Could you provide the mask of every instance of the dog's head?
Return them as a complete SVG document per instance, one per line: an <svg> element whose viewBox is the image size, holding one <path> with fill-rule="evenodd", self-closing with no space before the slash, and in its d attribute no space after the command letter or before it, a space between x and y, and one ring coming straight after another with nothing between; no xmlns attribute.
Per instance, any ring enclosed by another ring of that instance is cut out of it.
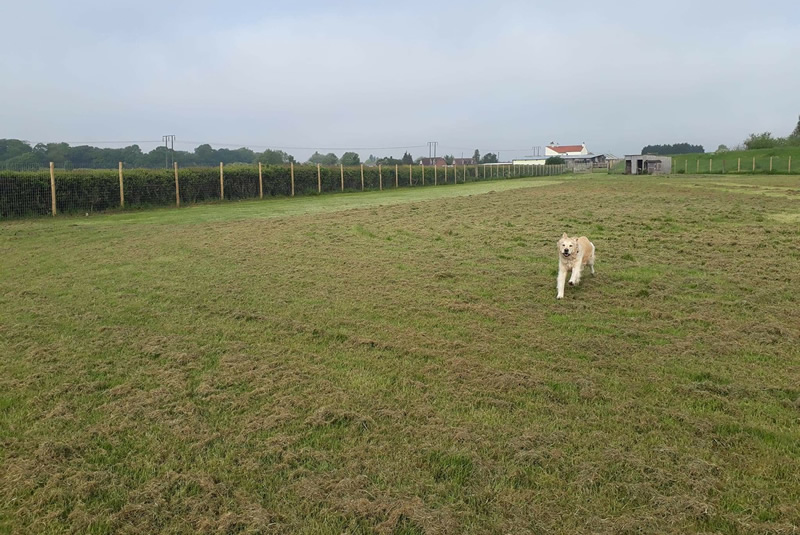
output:
<svg viewBox="0 0 800 535"><path fill-rule="evenodd" d="M575 254L576 254L578 247L577 239L572 238L568 237L566 233L564 233L561 238L558 242L558 246L559 254L564 258L569 258Z"/></svg>

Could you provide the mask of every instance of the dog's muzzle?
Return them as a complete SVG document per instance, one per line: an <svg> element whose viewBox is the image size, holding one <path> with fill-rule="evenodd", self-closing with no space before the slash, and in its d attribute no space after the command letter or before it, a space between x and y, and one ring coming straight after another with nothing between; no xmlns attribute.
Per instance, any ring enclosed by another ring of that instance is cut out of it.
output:
<svg viewBox="0 0 800 535"><path fill-rule="evenodd" d="M570 252L567 250L566 249L563 253L564 258L565 257L569 257L570 256Z"/></svg>

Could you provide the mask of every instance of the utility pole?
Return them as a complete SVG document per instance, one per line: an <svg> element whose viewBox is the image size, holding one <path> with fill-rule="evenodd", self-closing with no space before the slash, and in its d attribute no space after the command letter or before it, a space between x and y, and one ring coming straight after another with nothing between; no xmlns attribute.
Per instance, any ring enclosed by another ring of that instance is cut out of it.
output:
<svg viewBox="0 0 800 535"><path fill-rule="evenodd" d="M436 151L438 143L437 141L430 141L428 142L429 150L429 158L431 158L431 149L433 153L432 155L434 159L435 157L436 159Z"/></svg>
<svg viewBox="0 0 800 535"><path fill-rule="evenodd" d="M170 162L169 156L172 155L173 157L172 159L174 164L174 146L175 135L165 135L161 137L165 144L165 168L169 169L171 167Z"/></svg>

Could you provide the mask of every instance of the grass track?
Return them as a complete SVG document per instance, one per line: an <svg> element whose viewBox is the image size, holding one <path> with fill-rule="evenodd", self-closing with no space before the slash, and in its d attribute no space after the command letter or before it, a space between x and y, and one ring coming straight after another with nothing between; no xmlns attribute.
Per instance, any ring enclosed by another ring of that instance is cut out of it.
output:
<svg viewBox="0 0 800 535"><path fill-rule="evenodd" d="M1 223L0 232L0 533L688 533L789 533L800 529L800 274L799 179L790 177L593 177L570 180L516 180L449 187L200 206L187 209ZM597 274L555 301L555 242L562 232L588 235L597 246Z"/></svg>

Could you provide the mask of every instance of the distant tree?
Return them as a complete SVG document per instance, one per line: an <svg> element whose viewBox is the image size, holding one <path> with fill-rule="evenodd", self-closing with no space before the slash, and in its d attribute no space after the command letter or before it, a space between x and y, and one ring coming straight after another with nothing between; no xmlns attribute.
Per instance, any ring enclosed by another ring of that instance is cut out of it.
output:
<svg viewBox="0 0 800 535"><path fill-rule="evenodd" d="M492 153L486 153L479 162L484 163L498 163L498 158L496 154Z"/></svg>
<svg viewBox="0 0 800 535"><path fill-rule="evenodd" d="M413 158L410 153L406 152L405 152L401 160L402 164L412 164L413 162Z"/></svg>
<svg viewBox="0 0 800 535"><path fill-rule="evenodd" d="M28 142L15 139L0 139L0 161L6 161L21 155L32 152L32 148Z"/></svg>
<svg viewBox="0 0 800 535"><path fill-rule="evenodd" d="M334 153L330 153L323 155L316 151L309 159L309 163L324 165L335 165L339 163L339 159Z"/></svg>
<svg viewBox="0 0 800 535"><path fill-rule="evenodd" d="M257 156L257 162L269 165L277 165L289 163L294 159L284 151L267 149L262 153Z"/></svg>
<svg viewBox="0 0 800 535"><path fill-rule="evenodd" d="M358 154L354 152L345 152L340 159L340 163L345 166L353 166L360 165L360 158Z"/></svg>
<svg viewBox="0 0 800 535"><path fill-rule="evenodd" d="M565 160L560 156L552 156L548 158L547 158L545 162L545 165L561 165L565 163Z"/></svg>
<svg viewBox="0 0 800 535"><path fill-rule="evenodd" d="M772 137L771 132L764 132L760 134L751 133L749 137L744 142L745 146L750 150L757 149L763 149L774 148L780 144L780 140Z"/></svg>
<svg viewBox="0 0 800 535"><path fill-rule="evenodd" d="M704 148L700 145L692 145L688 143L676 143L678 144L656 145L650 145L643 147L641 152L642 154L663 155L698 153L705 153Z"/></svg>
<svg viewBox="0 0 800 535"><path fill-rule="evenodd" d="M728 152L729 150L727 146L723 144L720 144L717 149L716 152L719 153Z"/></svg>
<svg viewBox="0 0 800 535"><path fill-rule="evenodd" d="M479 163L481 161L479 149L475 149L473 156L473 160L475 163Z"/></svg>
<svg viewBox="0 0 800 535"><path fill-rule="evenodd" d="M445 155L444 158L446 165L452 165L454 162L454 156L452 155Z"/></svg>
<svg viewBox="0 0 800 535"><path fill-rule="evenodd" d="M385 157L377 159L376 163L380 165L399 165L403 164L402 160L392 157Z"/></svg>
<svg viewBox="0 0 800 535"><path fill-rule="evenodd" d="M377 165L377 159L374 155L370 154L368 158L364 163L368 166L373 166Z"/></svg>
<svg viewBox="0 0 800 535"><path fill-rule="evenodd" d="M799 115L797 124L795 128L789 137L793 138L797 138L800 139L800 117Z"/></svg>

